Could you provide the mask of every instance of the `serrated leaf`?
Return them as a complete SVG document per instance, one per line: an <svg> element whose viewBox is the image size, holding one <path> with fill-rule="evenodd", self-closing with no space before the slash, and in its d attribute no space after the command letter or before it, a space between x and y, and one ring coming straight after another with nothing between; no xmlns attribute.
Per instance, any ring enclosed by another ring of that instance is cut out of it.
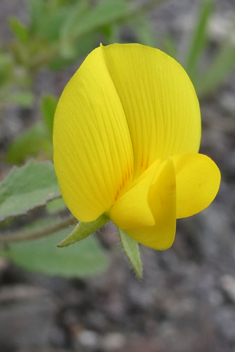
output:
<svg viewBox="0 0 235 352"><path fill-rule="evenodd" d="M138 242L126 234L122 229L118 228L119 233L122 245L126 255L130 261L131 265L137 276L140 280L142 277L142 264L140 256L139 247Z"/></svg>
<svg viewBox="0 0 235 352"><path fill-rule="evenodd" d="M52 235L39 239L11 244L7 250L0 249L0 256L4 257L10 260L20 267L26 270L42 273L46 275L57 275L67 277L84 277L99 274L105 270L107 266L107 259L94 237L88 238L77 245L62 249L56 247L56 245L71 229L67 228L59 231ZM37 229L42 227L39 222L33 226L37 225Z"/></svg>
<svg viewBox="0 0 235 352"><path fill-rule="evenodd" d="M44 155L48 160L52 155L52 145L48 131L45 125L40 122L31 127L27 130L24 133L14 140L9 149L6 158L8 162L15 164L19 164L25 161L29 157L35 157L39 154Z"/></svg>
<svg viewBox="0 0 235 352"><path fill-rule="evenodd" d="M58 244L58 247L66 247L87 237L93 233L98 230L103 226L110 220L107 216L103 214L99 218L94 221L87 223L83 222L79 222L79 223L69 235L62 241Z"/></svg>
<svg viewBox="0 0 235 352"><path fill-rule="evenodd" d="M47 202L60 196L60 192L55 173L53 164L49 162L43 162L39 163L32 160L27 163L27 164L20 168L14 167L7 177L0 184L0 221L4 221L8 218L25 214L29 211L37 207L43 206L47 204Z"/></svg>
<svg viewBox="0 0 235 352"><path fill-rule="evenodd" d="M53 128L54 115L56 108L57 104L57 100L54 96L50 95L45 95L41 100L40 105L40 109L45 125L46 125L50 135L52 136Z"/></svg>

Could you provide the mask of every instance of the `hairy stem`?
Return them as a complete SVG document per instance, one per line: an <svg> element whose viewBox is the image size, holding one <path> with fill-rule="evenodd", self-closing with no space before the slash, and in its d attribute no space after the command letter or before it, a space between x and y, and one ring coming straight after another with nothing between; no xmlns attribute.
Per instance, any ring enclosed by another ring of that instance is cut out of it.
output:
<svg viewBox="0 0 235 352"><path fill-rule="evenodd" d="M7 235L1 235L0 238L0 243L4 244L12 242L17 242L31 240L39 238L44 237L69 226L74 224L76 220L73 216L70 216L53 225L45 227L46 228L25 233L15 233Z"/></svg>

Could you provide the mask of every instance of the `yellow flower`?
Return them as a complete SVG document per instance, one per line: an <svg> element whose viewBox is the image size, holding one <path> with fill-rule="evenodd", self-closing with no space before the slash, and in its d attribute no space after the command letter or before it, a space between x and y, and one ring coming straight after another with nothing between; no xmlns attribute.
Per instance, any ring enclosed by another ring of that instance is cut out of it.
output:
<svg viewBox="0 0 235 352"><path fill-rule="evenodd" d="M56 111L54 125L54 163L62 195L69 209L76 218L83 222L91 222L105 213L116 225L137 241L147 246L157 249L168 249L174 241L176 227L176 219L190 216L199 212L207 207L215 197L218 191L220 182L220 172L215 163L208 157L198 153L201 135L201 124L199 104L192 83L183 68L173 59L159 50L137 44L116 44L105 47L100 46L89 55L64 89Z"/></svg>

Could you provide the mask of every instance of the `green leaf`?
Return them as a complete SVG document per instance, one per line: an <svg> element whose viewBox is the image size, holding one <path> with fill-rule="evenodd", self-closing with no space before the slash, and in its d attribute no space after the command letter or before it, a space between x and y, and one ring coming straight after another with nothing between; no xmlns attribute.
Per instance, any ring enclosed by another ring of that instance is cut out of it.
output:
<svg viewBox="0 0 235 352"><path fill-rule="evenodd" d="M126 15L129 11L129 7L125 1L121 0L101 0L95 8L92 9L83 16L82 19L75 24L70 32L75 37L84 35L91 32L95 30L99 27L103 26L107 24L111 24L114 22L119 20L122 16Z"/></svg>
<svg viewBox="0 0 235 352"><path fill-rule="evenodd" d="M8 218L15 216L24 215L29 211L36 208L36 207L45 206L47 202L60 196L60 192L53 166L51 162L44 162L38 163L32 160L22 167L20 168L14 167L7 177L0 184L0 221L4 221Z"/></svg>
<svg viewBox="0 0 235 352"><path fill-rule="evenodd" d="M74 41L69 38L63 38L63 39L60 44L60 55L61 55L63 59L67 60L71 60L75 58L76 54L76 47Z"/></svg>
<svg viewBox="0 0 235 352"><path fill-rule="evenodd" d="M9 19L9 24L12 31L16 37L21 43L26 44L28 43L29 38L29 34L27 29L16 17L12 16Z"/></svg>
<svg viewBox="0 0 235 352"><path fill-rule="evenodd" d="M162 44L163 47L163 51L167 53L170 56L177 60L178 55L177 50L176 43L173 38L172 36L168 35L164 37Z"/></svg>
<svg viewBox="0 0 235 352"><path fill-rule="evenodd" d="M219 85L229 74L229 73L233 71L235 66L235 46L231 43L225 42L221 47L218 52L213 61L209 66L204 73L199 76L197 76L193 82L195 86L197 93L200 97L208 95L214 91Z"/></svg>
<svg viewBox="0 0 235 352"><path fill-rule="evenodd" d="M79 222L79 223L75 228L72 233L68 235L65 239L58 244L58 247L66 247L87 237L99 229L104 225L110 220L107 216L103 214L99 218L94 221L87 223L83 222Z"/></svg>
<svg viewBox="0 0 235 352"><path fill-rule="evenodd" d="M52 155L52 145L50 136L47 129L45 125L41 123L37 123L17 138L15 140L11 145L7 153L6 158L8 162L15 164L19 164L25 161L29 157L37 156L39 154L45 158L50 159Z"/></svg>
<svg viewBox="0 0 235 352"><path fill-rule="evenodd" d="M46 95L42 99L41 98L40 109L44 122L48 129L50 135L52 136L53 128L53 124L54 116L57 104L57 100L54 96L50 95Z"/></svg>
<svg viewBox="0 0 235 352"><path fill-rule="evenodd" d="M120 37L121 27L119 24L115 23L113 25L109 24L103 25L100 29L100 31L105 43L117 43L121 41Z"/></svg>
<svg viewBox="0 0 235 352"><path fill-rule="evenodd" d="M126 234L122 229L118 228L119 233L122 245L125 252L131 264L131 265L137 276L140 280L142 277L142 263L141 261L139 249L138 242Z"/></svg>
<svg viewBox="0 0 235 352"><path fill-rule="evenodd" d="M56 213L65 209L66 207L66 205L62 197L58 198L57 198L47 203L46 208L45 206L46 211L49 211L47 212L54 214L52 213Z"/></svg>
<svg viewBox="0 0 235 352"><path fill-rule="evenodd" d="M28 91L29 92L21 92L11 93L8 98L8 99L10 102L26 108L31 106L32 105L34 100L34 96L33 93Z"/></svg>
<svg viewBox="0 0 235 352"><path fill-rule="evenodd" d="M7 53L1 52L0 50L0 83L2 87L4 83L10 84L8 83L11 82L13 74L13 64L11 56Z"/></svg>
<svg viewBox="0 0 235 352"><path fill-rule="evenodd" d="M37 30L37 35L39 35L48 40L50 44L55 41L59 40L61 31L61 26L65 20L67 16L68 9L65 6L64 8L56 9L53 11L46 11L48 12L44 14L44 20L40 22L40 26L39 24Z"/></svg>
<svg viewBox="0 0 235 352"><path fill-rule="evenodd" d="M65 54L64 49L66 52L66 48L63 47L64 43L64 41L60 41L60 54L61 55L56 58L55 58L50 62L49 67L52 70L57 71L62 69L72 64L78 60L79 59L85 56L95 47L96 43L96 33L92 33L90 34L85 36L74 42L74 48L75 52L73 53L74 57L69 57L63 54Z"/></svg>
<svg viewBox="0 0 235 352"><path fill-rule="evenodd" d="M55 41L59 39L61 25L66 17L68 11L66 6L60 7L54 2L50 1L36 0L28 1L28 5L31 23L30 21L30 31L33 36L42 38L47 39L50 44Z"/></svg>
<svg viewBox="0 0 235 352"><path fill-rule="evenodd" d="M87 0L83 1L77 2L72 6L70 6L69 10L65 19L61 25L61 36L65 38L69 38L71 36L71 32L73 32L73 29L86 13L86 12L90 11L90 6Z"/></svg>
<svg viewBox="0 0 235 352"><path fill-rule="evenodd" d="M142 14L141 15L135 18L134 17L132 22L131 20L131 24L133 22L134 27L138 42L144 45L152 46L155 47L156 45L156 36L153 30L151 23L148 18L144 17L146 16Z"/></svg>
<svg viewBox="0 0 235 352"><path fill-rule="evenodd" d="M188 52L188 56L186 64L186 71L192 79L195 74L196 74L195 70L199 56L205 45L207 37L207 30L209 22L210 17L212 13L214 2L215 1L209 0L204 0L201 4L201 6L197 21L197 24L194 32L192 37L190 39L190 44L191 44Z"/></svg>
<svg viewBox="0 0 235 352"><path fill-rule="evenodd" d="M30 271L39 272L48 275L57 275L67 277L85 277L102 273L107 267L107 259L94 237L88 238L77 245L62 249L56 247L56 245L71 229L67 228L59 231L52 235L40 239L10 244L7 250L0 249L0 255L10 260L23 269ZM37 228L39 227L39 223L37 223Z"/></svg>
<svg viewBox="0 0 235 352"><path fill-rule="evenodd" d="M31 21L30 26L31 32L34 33L37 31L40 26L40 22L44 22L41 20L44 18L46 9L46 5L45 1L39 0L32 0L34 1L28 0L27 2L30 20Z"/></svg>

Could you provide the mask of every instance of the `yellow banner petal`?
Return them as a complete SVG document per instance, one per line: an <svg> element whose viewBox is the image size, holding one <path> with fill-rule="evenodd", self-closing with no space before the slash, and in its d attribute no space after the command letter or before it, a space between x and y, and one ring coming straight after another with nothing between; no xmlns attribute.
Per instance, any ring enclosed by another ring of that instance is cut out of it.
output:
<svg viewBox="0 0 235 352"><path fill-rule="evenodd" d="M219 189L221 177L220 171L215 163L208 157L206 155L190 153L184 153L173 157L176 174L177 203L176 207L177 211L176 214L177 218L187 217L195 214L203 210L210 205L210 204L214 199Z"/></svg>
<svg viewBox="0 0 235 352"><path fill-rule="evenodd" d="M137 241L147 246L155 249L162 250L169 248L172 244L175 238L176 224L176 193L175 172L173 162L170 157L168 160L164 162L158 170L158 176L154 184L149 188L148 199L148 203L155 221L154 226L147 226L137 227L138 221L136 219L136 228L128 229L123 229L126 233Z"/></svg>
<svg viewBox="0 0 235 352"><path fill-rule="evenodd" d="M161 51L153 48L136 44L127 44L125 45L115 44L106 47L102 47L103 53L107 67L116 89L125 113L127 119L134 151L136 177L157 159L165 160L168 156L186 152L198 152L201 134L201 125L199 105L193 86L188 76L179 63Z"/></svg>
<svg viewBox="0 0 235 352"><path fill-rule="evenodd" d="M102 50L98 48L90 54L66 86L59 101L55 116L53 136L55 168L62 195L69 209L76 218L84 222L93 221L104 212L113 204L118 193L132 176L133 170L133 154L131 141L125 113L105 62Z"/></svg>

